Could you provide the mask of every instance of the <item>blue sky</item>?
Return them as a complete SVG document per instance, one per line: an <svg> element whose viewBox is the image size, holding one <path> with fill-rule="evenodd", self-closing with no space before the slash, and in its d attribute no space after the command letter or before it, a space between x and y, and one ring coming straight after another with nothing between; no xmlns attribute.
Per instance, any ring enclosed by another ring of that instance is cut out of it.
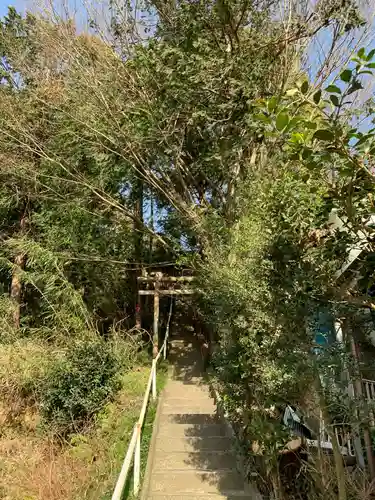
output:
<svg viewBox="0 0 375 500"><path fill-rule="evenodd" d="M3 1L5 0L0 0L0 16L2 16L6 13L7 9L7 6L10 4L6 2Z"/></svg>
<svg viewBox="0 0 375 500"><path fill-rule="evenodd" d="M7 13L8 7L9 5L14 6L20 9L22 9L24 6L25 5L23 1L22 3L22 0L0 0L0 15L1 17L5 15Z"/></svg>

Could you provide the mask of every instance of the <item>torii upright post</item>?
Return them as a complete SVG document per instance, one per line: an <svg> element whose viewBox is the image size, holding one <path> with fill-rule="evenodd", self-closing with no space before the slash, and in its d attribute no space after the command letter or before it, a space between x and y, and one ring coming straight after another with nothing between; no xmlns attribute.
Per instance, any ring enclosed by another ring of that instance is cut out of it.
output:
<svg viewBox="0 0 375 500"><path fill-rule="evenodd" d="M154 359L157 356L159 348L158 326L159 322L159 282L157 278L154 284L155 291L154 292L154 309L153 332L153 355Z"/></svg>
<svg viewBox="0 0 375 500"><path fill-rule="evenodd" d="M142 300L141 296L138 291L138 301L136 305L135 314L135 328L137 329L141 329L141 300Z"/></svg>

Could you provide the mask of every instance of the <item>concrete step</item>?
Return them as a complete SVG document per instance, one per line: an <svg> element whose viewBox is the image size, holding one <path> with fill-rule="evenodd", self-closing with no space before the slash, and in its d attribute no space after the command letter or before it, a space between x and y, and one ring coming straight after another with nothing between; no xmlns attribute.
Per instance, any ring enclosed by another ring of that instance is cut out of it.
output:
<svg viewBox="0 0 375 500"><path fill-rule="evenodd" d="M171 348L180 349L184 349L186 352L186 349L193 349L197 347L197 343L193 340L189 339L178 338L170 337L169 343L170 343Z"/></svg>
<svg viewBox="0 0 375 500"><path fill-rule="evenodd" d="M183 364L187 360L191 361L192 365L196 364L202 357L200 353L200 349L197 347L190 343L189 345L180 343L173 343L173 341L170 345L169 355L174 357L177 364L177 368L180 364Z"/></svg>
<svg viewBox="0 0 375 500"><path fill-rule="evenodd" d="M167 452L158 450L155 452L154 465L154 471L172 470L176 471L181 470L212 471L225 471L236 470L236 458L232 453L223 451L222 452L214 451L199 451L194 453L178 452Z"/></svg>
<svg viewBox="0 0 375 500"><path fill-rule="evenodd" d="M192 355L186 356L181 348L181 352L180 350L176 348L172 348L169 353L169 357L175 362L174 368L181 369L185 368L189 366L191 368L199 366L201 363L202 357L197 357L196 355Z"/></svg>
<svg viewBox="0 0 375 500"><path fill-rule="evenodd" d="M201 376L196 378L195 382L197 382L194 386L191 384L187 384L191 389L196 388L197 390L201 388L208 391L209 388L206 380ZM185 387L185 385L183 381L178 380L170 379L167 384L166 388L172 388L170 389Z"/></svg>
<svg viewBox="0 0 375 500"><path fill-rule="evenodd" d="M191 404L181 405L183 404L177 405L164 405L162 409L162 414L165 415L169 414L170 415L182 414L191 415L207 414L216 415L216 406L208 403L208 401L200 404Z"/></svg>
<svg viewBox="0 0 375 500"><path fill-rule="evenodd" d="M185 495L175 494L170 495L166 494L161 495L157 494L150 496L148 496L148 500L209 500L255 500L256 497L248 494L236 493L235 495L231 495L209 494L208 495L204 494L193 495L189 494Z"/></svg>
<svg viewBox="0 0 375 500"><path fill-rule="evenodd" d="M183 386L184 387L200 386L201 385L203 381L202 377L197 377L193 376L191 377L185 377L178 375L180 374L174 374L172 371L171 376L171 381L175 382L175 383Z"/></svg>
<svg viewBox="0 0 375 500"><path fill-rule="evenodd" d="M184 438L197 437L227 437L227 429L225 425L219 423L215 424L199 424L195 425L187 424L182 424L164 423L159 426L158 437L170 437L179 438L186 437Z"/></svg>
<svg viewBox="0 0 375 500"><path fill-rule="evenodd" d="M177 368L183 365L188 361L192 363L190 364L193 366L198 363L202 358L199 348L195 349L191 344L189 346L185 345L177 345L172 343L170 346L169 357L173 357L176 363Z"/></svg>
<svg viewBox="0 0 375 500"><path fill-rule="evenodd" d="M210 401L214 402L210 395L209 391L202 387L197 386L193 385L183 385L179 387L166 387L163 394L164 396L164 402L170 404L170 400L176 400L178 404L181 400L183 402L195 400L200 400Z"/></svg>
<svg viewBox="0 0 375 500"><path fill-rule="evenodd" d="M187 360L179 362L178 366L174 366L173 368L173 372L176 373L189 373L195 376L196 377L201 377L203 380L203 373L202 369L204 364L200 361L193 363L189 360L187 358Z"/></svg>
<svg viewBox="0 0 375 500"><path fill-rule="evenodd" d="M190 374L174 371L172 371L172 381L176 383L185 386L198 386L202 385L205 381L204 381L203 377Z"/></svg>
<svg viewBox="0 0 375 500"><path fill-rule="evenodd" d="M195 385L199 385L200 384L202 379L193 374L187 373L179 373L173 372L172 374L173 380L177 381L181 383L185 386Z"/></svg>
<svg viewBox="0 0 375 500"><path fill-rule="evenodd" d="M201 391L206 393L210 393L209 387L206 380L201 376L199 377L194 377L197 378L196 382L194 385L190 384L184 384L184 381L171 379L169 380L165 389L173 390L177 390L182 388L189 389L193 392L194 391Z"/></svg>
<svg viewBox="0 0 375 500"><path fill-rule="evenodd" d="M162 409L162 414L178 414L182 413L187 414L202 414L200 413L214 414L216 411L216 406L213 400L208 398L203 398L192 398L191 400L179 399L179 400L167 398L164 399Z"/></svg>
<svg viewBox="0 0 375 500"><path fill-rule="evenodd" d="M228 471L222 472L211 472L189 471L178 472L174 471L160 472L154 471L150 480L149 495L158 494L171 494L190 495L213 494L230 495L245 494L244 487L244 483L240 476L237 472Z"/></svg>
<svg viewBox="0 0 375 500"><path fill-rule="evenodd" d="M218 415L210 413L197 413L193 414L187 413L174 414L164 413L166 414L161 413L159 421L161 425L166 423L171 424L187 424L192 425L215 424L219 424L220 422Z"/></svg>
<svg viewBox="0 0 375 500"><path fill-rule="evenodd" d="M190 403L192 406L197 405L209 405L215 407L214 399L213 401L207 393L199 392L198 391L191 393L187 390L187 394L181 395L181 397L169 397L165 394L164 401L164 405L169 406L175 406L175 407L188 405Z"/></svg>
<svg viewBox="0 0 375 500"><path fill-rule="evenodd" d="M216 413L217 408L213 401L208 399L200 398L195 399L187 400L171 400L171 403L167 398L165 401L163 406L166 410L171 411L171 414L180 413L192 414L199 413Z"/></svg>
<svg viewBox="0 0 375 500"><path fill-rule="evenodd" d="M164 438L157 440L155 447L155 451L174 452L185 452L216 451L230 451L232 448L232 442L230 438L226 437L221 437L201 438L197 437L185 438L179 438L172 437L168 438Z"/></svg>
<svg viewBox="0 0 375 500"><path fill-rule="evenodd" d="M196 400L188 401L180 401L178 404L172 400L170 403L168 400L164 402L162 410L162 414L179 414L183 413L188 414L199 414L203 413L208 414L215 414L216 410L216 406L213 402L209 400L204 400L202 399L197 401Z"/></svg>
<svg viewBox="0 0 375 500"><path fill-rule="evenodd" d="M227 429L216 413L216 407L205 379L202 375L202 359L194 338L172 340L170 359L174 366L171 377L165 388L159 416L158 427L151 460L152 468L148 477L147 488L141 500L256 500L258 497L249 492L244 483L243 479L236 470L236 458L231 439L227 434Z"/></svg>
<svg viewBox="0 0 375 500"><path fill-rule="evenodd" d="M202 376L198 377L193 377L198 379L194 381L196 382L194 385L190 384L185 384L183 380L178 380L170 379L167 384L165 388L172 391L175 390L181 390L182 388L191 390L192 392L196 391L200 392L210 393L209 387L206 380Z"/></svg>

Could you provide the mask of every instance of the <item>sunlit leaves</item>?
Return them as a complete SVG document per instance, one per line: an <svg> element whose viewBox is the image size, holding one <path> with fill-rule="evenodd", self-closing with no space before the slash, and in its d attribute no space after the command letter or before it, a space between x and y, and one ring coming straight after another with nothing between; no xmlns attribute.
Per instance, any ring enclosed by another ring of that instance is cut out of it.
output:
<svg viewBox="0 0 375 500"><path fill-rule="evenodd" d="M365 54L365 48L363 47L361 48L360 48L358 52L357 53L357 54L360 59L364 58Z"/></svg>
<svg viewBox="0 0 375 500"><path fill-rule="evenodd" d="M278 101L277 97L273 96L268 102L267 107L270 112L274 111L277 107L278 103Z"/></svg>
<svg viewBox="0 0 375 500"><path fill-rule="evenodd" d="M287 113L284 113L282 112L278 114L276 120L276 126L277 130L281 131L285 129L289 122L289 117Z"/></svg>
<svg viewBox="0 0 375 500"><path fill-rule="evenodd" d="M327 86L325 89L327 92L341 94L342 92L340 88L336 85L332 85L334 84Z"/></svg>
<svg viewBox="0 0 375 500"><path fill-rule="evenodd" d="M299 90L297 88L293 88L286 91L286 93L287 96L296 96L294 95L298 94Z"/></svg>

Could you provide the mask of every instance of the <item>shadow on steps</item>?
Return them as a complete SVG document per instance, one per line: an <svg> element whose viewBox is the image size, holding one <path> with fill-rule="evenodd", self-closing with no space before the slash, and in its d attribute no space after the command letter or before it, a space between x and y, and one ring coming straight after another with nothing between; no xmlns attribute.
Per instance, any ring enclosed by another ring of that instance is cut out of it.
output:
<svg viewBox="0 0 375 500"><path fill-rule="evenodd" d="M193 500L197 499L208 500L255 500L259 498L245 487L244 481L236 468L237 462L231 439L227 434L226 427L217 414L215 405L203 376L203 362L198 343L192 335L187 338L172 339L169 359L173 367L173 374L165 389L157 436L153 470L148 499L161 500Z"/></svg>

